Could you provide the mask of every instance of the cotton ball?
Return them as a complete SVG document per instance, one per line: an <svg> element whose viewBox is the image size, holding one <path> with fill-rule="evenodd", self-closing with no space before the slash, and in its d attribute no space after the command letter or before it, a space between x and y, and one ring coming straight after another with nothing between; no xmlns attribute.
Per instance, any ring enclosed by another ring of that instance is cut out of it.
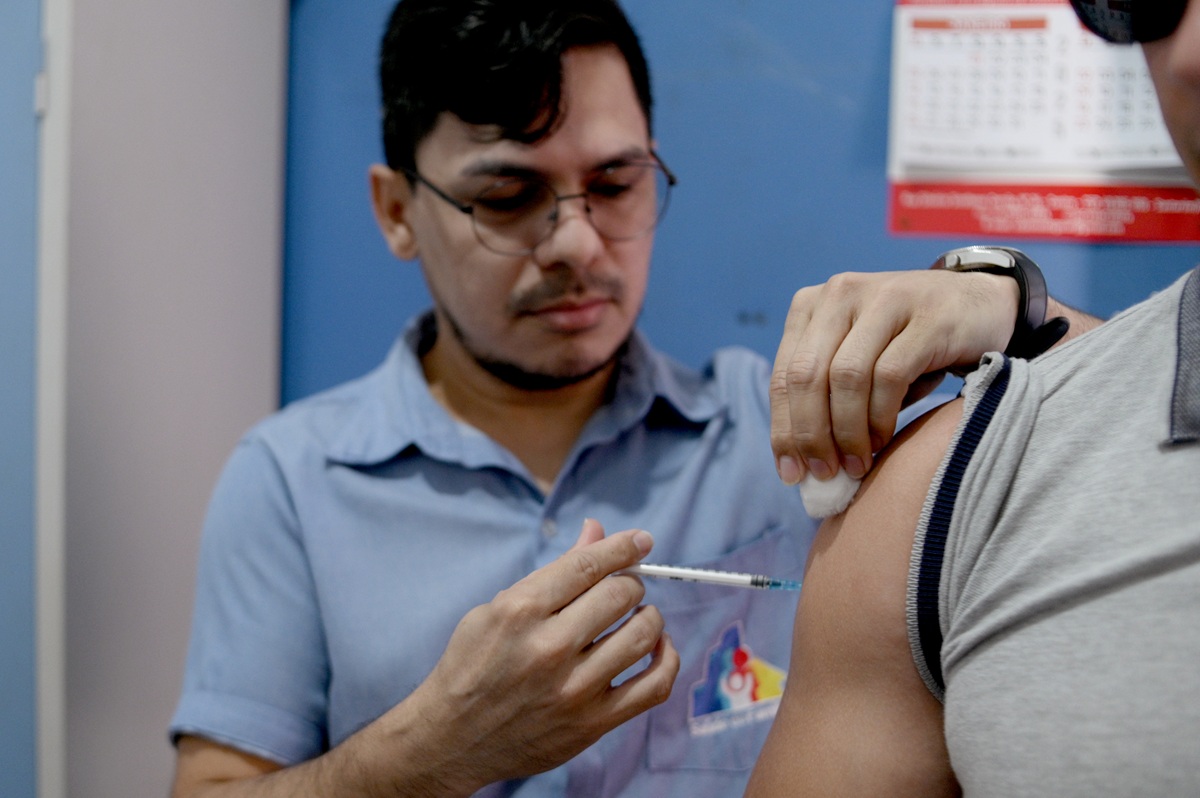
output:
<svg viewBox="0 0 1200 798"><path fill-rule="evenodd" d="M798 484L803 503L809 515L815 518L825 518L842 512L850 503L857 491L860 481L848 475L845 469L840 469L832 479L822 481L810 474Z"/></svg>

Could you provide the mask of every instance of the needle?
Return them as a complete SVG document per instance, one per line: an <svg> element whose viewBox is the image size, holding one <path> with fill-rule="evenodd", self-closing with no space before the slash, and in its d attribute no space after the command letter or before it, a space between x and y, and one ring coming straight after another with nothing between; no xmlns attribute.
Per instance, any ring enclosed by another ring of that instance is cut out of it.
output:
<svg viewBox="0 0 1200 798"><path fill-rule="evenodd" d="M621 573L691 582L699 582L731 586L773 590L799 590L802 584L798 581L776 579L762 575L749 574L676 566L641 563L622 570Z"/></svg>

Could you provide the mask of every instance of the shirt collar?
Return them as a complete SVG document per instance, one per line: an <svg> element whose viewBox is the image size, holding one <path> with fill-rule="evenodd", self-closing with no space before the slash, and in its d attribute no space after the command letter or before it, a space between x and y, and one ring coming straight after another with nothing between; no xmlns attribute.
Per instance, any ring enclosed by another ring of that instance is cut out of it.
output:
<svg viewBox="0 0 1200 798"><path fill-rule="evenodd" d="M1200 267L1196 267L1189 275L1181 295L1178 322L1177 361L1171 409L1170 442L1178 444L1200 441Z"/></svg>
<svg viewBox="0 0 1200 798"><path fill-rule="evenodd" d="M453 419L429 392L418 355L431 347L437 328L431 311L411 320L380 366L361 379L354 389L358 399L339 433L332 440L326 455L331 461L361 467L384 463L413 446L428 455L474 467L505 464L496 446L479 431ZM636 329L621 354L612 398L591 420L581 436L580 445L599 444L644 421L661 426L701 426L729 407L707 375L685 367L653 349Z"/></svg>

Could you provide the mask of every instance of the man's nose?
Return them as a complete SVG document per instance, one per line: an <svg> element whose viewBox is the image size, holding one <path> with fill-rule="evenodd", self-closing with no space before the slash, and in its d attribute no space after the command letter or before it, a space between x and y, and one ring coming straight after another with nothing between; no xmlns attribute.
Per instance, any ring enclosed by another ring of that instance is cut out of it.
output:
<svg viewBox="0 0 1200 798"><path fill-rule="evenodd" d="M580 193L564 195L555 197L555 203L550 218L552 225L556 228L564 220L563 203L582 198L583 202L579 207L580 211L590 224L591 218L587 195L584 191ZM567 205L568 209L573 206Z"/></svg>
<svg viewBox="0 0 1200 798"><path fill-rule="evenodd" d="M534 260L543 267L549 267L559 263L578 268L591 262L603 247L603 239L592 223L585 192L557 197L555 209L551 218L552 228L549 235L534 250ZM582 203L569 202L582 199Z"/></svg>

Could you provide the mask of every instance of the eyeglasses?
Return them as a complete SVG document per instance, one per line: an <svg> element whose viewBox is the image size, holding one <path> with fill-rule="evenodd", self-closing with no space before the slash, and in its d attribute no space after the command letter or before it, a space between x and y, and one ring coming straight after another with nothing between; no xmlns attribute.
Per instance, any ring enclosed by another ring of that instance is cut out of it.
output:
<svg viewBox="0 0 1200 798"><path fill-rule="evenodd" d="M1109 42L1128 44L1154 41L1171 35L1179 25L1189 0L1071 0L1071 4L1085 27Z"/></svg>
<svg viewBox="0 0 1200 798"><path fill-rule="evenodd" d="M504 178L490 185L468 202L457 200L414 170L404 169L405 173L471 219L474 232L481 245L495 253L512 256L529 254L552 235L559 221L559 203L582 198L590 222L599 235L610 241L632 240L646 234L655 228L665 213L671 188L678 180L653 151L649 159L609 165L590 177L583 192L559 196L546 182L534 178L518 177Z"/></svg>

